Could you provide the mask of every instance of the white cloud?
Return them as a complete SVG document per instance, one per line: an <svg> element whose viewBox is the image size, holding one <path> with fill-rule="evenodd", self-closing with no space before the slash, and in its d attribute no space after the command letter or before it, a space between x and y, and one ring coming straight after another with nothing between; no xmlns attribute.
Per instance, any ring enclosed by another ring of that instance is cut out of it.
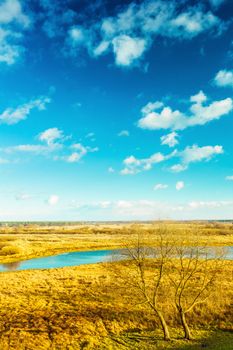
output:
<svg viewBox="0 0 233 350"><path fill-rule="evenodd" d="M188 206L193 209L204 208L211 208L209 209L224 207L228 206L232 206L233 204L233 202L231 201L191 201L193 202L189 202Z"/></svg>
<svg viewBox="0 0 233 350"><path fill-rule="evenodd" d="M190 6L186 5L181 7L178 2L167 2L159 0L142 1L138 5L134 2L122 7L120 11L115 16L103 18L96 22L91 22L84 25L71 26L68 32L69 38L69 42L72 48L71 53L76 54L74 47L78 49L82 46L87 49L88 55L98 57L112 51L114 55L116 65L126 67L133 65L140 60L153 43L158 37L173 38L186 40L191 39L201 33L215 30L218 34L223 30L224 26L222 21L210 11L206 12L203 7L198 5Z"/></svg>
<svg viewBox="0 0 233 350"><path fill-rule="evenodd" d="M193 103L198 105L203 103L207 101L207 96L203 93L202 89L201 92L200 90L198 94L197 92L197 94L190 97L190 101L193 102Z"/></svg>
<svg viewBox="0 0 233 350"><path fill-rule="evenodd" d="M27 153L31 153L39 155L48 154L48 153L60 151L63 147L63 142L69 138L70 137L65 137L63 131L57 128L50 128L42 132L37 136L38 140L46 144L23 144L4 148L4 151L7 153L22 152Z"/></svg>
<svg viewBox="0 0 233 350"><path fill-rule="evenodd" d="M173 110L169 107L163 107L163 109L159 112L154 112L154 111L144 115L138 122L138 126L143 129L155 130L158 129L172 129L176 130L181 129L185 123L185 118L181 112L177 110L175 111L171 111Z"/></svg>
<svg viewBox="0 0 233 350"><path fill-rule="evenodd" d="M19 145L7 147L3 150L7 153L21 152L37 154L42 154L55 150L54 148L43 145L37 144L21 144L23 145Z"/></svg>
<svg viewBox="0 0 233 350"><path fill-rule="evenodd" d="M72 27L69 31L69 33L70 37L74 43L81 43L85 41L85 37L86 35L84 29L80 26L75 26L77 27Z"/></svg>
<svg viewBox="0 0 233 350"><path fill-rule="evenodd" d="M129 136L129 131L125 130L123 130L119 132L118 135L119 136Z"/></svg>
<svg viewBox="0 0 233 350"><path fill-rule="evenodd" d="M176 164L172 166L171 165L170 170L173 172L180 172L186 170L188 167L188 165L184 164Z"/></svg>
<svg viewBox="0 0 233 350"><path fill-rule="evenodd" d="M171 36L175 36L187 38L191 38L203 32L220 24L220 22L218 18L210 12L204 13L196 8L194 7L187 11L180 14L174 19L171 20L170 25L167 29L168 33L171 33Z"/></svg>
<svg viewBox="0 0 233 350"><path fill-rule="evenodd" d="M156 184L154 187L154 190L160 190L168 188L168 185L167 184L163 184L159 183L160 184Z"/></svg>
<svg viewBox="0 0 233 350"><path fill-rule="evenodd" d="M54 206L58 204L59 200L59 196L57 195L50 195L50 196L47 201L47 202L50 206Z"/></svg>
<svg viewBox="0 0 233 350"><path fill-rule="evenodd" d="M223 153L223 147L218 145L214 146L208 146L198 147L197 145L193 145L193 146L189 147L191 146L186 147L184 151L180 152L181 160L182 158L183 163L188 164L192 162L198 162L203 160L207 160L211 159L214 155Z"/></svg>
<svg viewBox="0 0 233 350"><path fill-rule="evenodd" d="M178 134L175 132L171 132L173 133L170 133L166 135L165 135L160 138L162 146L163 145L168 145L169 147L173 147L179 143L178 138L177 140Z"/></svg>
<svg viewBox="0 0 233 350"><path fill-rule="evenodd" d="M226 176L225 180L226 178L226 180L233 181L233 175L229 175L231 176Z"/></svg>
<svg viewBox="0 0 233 350"><path fill-rule="evenodd" d="M17 0L5 0L0 6L0 24L8 24L12 22L13 21L15 21L27 27L28 26L30 22L29 18L25 15L23 14L20 2Z"/></svg>
<svg viewBox="0 0 233 350"><path fill-rule="evenodd" d="M33 100L14 109L15 108L8 108L0 114L0 124L4 124L11 125L15 124L23 120L27 119L27 118L32 110L35 109L41 111L46 109L46 105L51 102L51 99L47 97L40 97L37 99Z"/></svg>
<svg viewBox="0 0 233 350"><path fill-rule="evenodd" d="M87 153L85 153L81 154L83 153L73 152L73 153L65 158L67 162L72 163L78 162L83 156L83 155Z"/></svg>
<svg viewBox="0 0 233 350"><path fill-rule="evenodd" d="M122 66L129 66L136 60L141 57L144 52L146 48L146 42L144 39L136 38L131 37L126 35L122 35L114 38L112 42L113 46L113 51L115 55L115 60L117 65Z"/></svg>
<svg viewBox="0 0 233 350"><path fill-rule="evenodd" d="M185 185L183 181L178 181L176 184L176 190L179 191L185 187Z"/></svg>
<svg viewBox="0 0 233 350"><path fill-rule="evenodd" d="M48 159L58 160L62 160L68 163L77 163L88 153L98 152L98 147L85 146L80 143L75 143L71 144L66 142L73 137L64 135L63 130L56 128L50 128L40 133L37 138L41 143L33 144L24 144L12 146L5 147L0 149L0 151L9 154L21 153L37 155L44 156Z"/></svg>
<svg viewBox="0 0 233 350"><path fill-rule="evenodd" d="M188 146L182 151L177 153L176 155L180 158L181 162L181 163L173 165L170 169L170 170L174 172L179 172L183 171L187 169L190 163L192 163L204 161L208 161L214 157L216 155L225 153L224 152L223 147L219 145L213 146L206 146L200 147L196 145L192 145L194 146Z"/></svg>
<svg viewBox="0 0 233 350"><path fill-rule="evenodd" d="M125 168L120 171L121 175L130 175L136 174L140 172L145 171L152 169L152 165L158 163L162 162L172 157L173 157L174 153L169 154L167 155L163 155L162 153L158 152L153 154L150 157L141 159L137 159L136 157L132 155L128 157L123 161Z"/></svg>
<svg viewBox="0 0 233 350"><path fill-rule="evenodd" d="M52 145L57 142L61 141L65 138L64 137L63 131L55 127L54 128L50 128L44 131L38 135L38 139L48 144L48 146Z"/></svg>
<svg viewBox="0 0 233 350"><path fill-rule="evenodd" d="M204 161L208 161L216 155L222 154L224 152L223 147L219 145L213 146L207 146L199 147L198 145L188 146L182 151L175 150L169 154L165 155L159 152L153 154L147 158L143 158L139 159L132 155L123 160L124 168L119 172L123 175L131 175L139 173L143 171L151 170L154 164L166 161L175 158L179 158L180 162L177 164L172 165L169 169L174 172L180 172L188 169L189 165L192 163Z"/></svg>
<svg viewBox="0 0 233 350"><path fill-rule="evenodd" d="M64 160L69 163L76 163L80 161L87 153L97 152L98 150L98 148L96 147L92 148L92 147L82 145L81 143L76 143L78 144L74 144L70 147L75 151L68 156L63 157Z"/></svg>
<svg viewBox="0 0 233 350"><path fill-rule="evenodd" d="M190 107L190 112L185 114L178 110L173 110L169 107L165 106L161 107L160 112L154 109L148 112L146 108L142 108L142 118L138 120L138 125L140 128L152 130L161 129L182 130L192 126L199 125L203 125L213 120L219 119L223 116L229 114L233 109L233 102L232 98L227 98L219 101L215 101L210 103L206 106L207 97L201 90L198 94L190 97L191 106Z"/></svg>
<svg viewBox="0 0 233 350"><path fill-rule="evenodd" d="M183 210L183 206L168 203L143 199L135 201L125 200L120 200L112 203L112 214L114 215L116 214L122 217L129 217L130 219L134 218L143 219L154 219L169 218L172 212L176 213Z"/></svg>
<svg viewBox="0 0 233 350"><path fill-rule="evenodd" d="M214 79L215 86L216 85L220 87L232 87L233 89L233 70L220 70L216 75Z"/></svg>
<svg viewBox="0 0 233 350"><path fill-rule="evenodd" d="M97 212L100 216L95 216L96 220L97 217L106 218L120 220L146 220L177 219L181 220L204 219L232 219L233 201L231 200L212 200L208 201L198 200L187 202L173 202L157 201L145 199L137 200L131 200L121 199L114 201L105 201L78 203L73 203L72 210L77 209L79 213L86 213L87 218L93 217Z"/></svg>
<svg viewBox="0 0 233 350"><path fill-rule="evenodd" d="M109 48L110 44L110 42L108 41L103 40L93 51L94 56L99 56L107 52Z"/></svg>
<svg viewBox="0 0 233 350"><path fill-rule="evenodd" d="M160 101L155 101L157 102L150 102L145 105L141 110L142 114L148 114L155 110L162 108L164 105L164 103Z"/></svg>
<svg viewBox="0 0 233 350"><path fill-rule="evenodd" d="M21 47L17 45L13 45L8 43L14 34L10 33L12 32L4 31L4 30L0 28L0 63L4 63L8 65L11 65L15 63L20 56L22 49Z"/></svg>
<svg viewBox="0 0 233 350"><path fill-rule="evenodd" d="M6 0L1 3L0 8L0 63L4 63L8 65L12 65L17 61L24 49L21 45L23 34L24 30L29 27L30 21L29 17L24 14L20 2L17 0Z"/></svg>

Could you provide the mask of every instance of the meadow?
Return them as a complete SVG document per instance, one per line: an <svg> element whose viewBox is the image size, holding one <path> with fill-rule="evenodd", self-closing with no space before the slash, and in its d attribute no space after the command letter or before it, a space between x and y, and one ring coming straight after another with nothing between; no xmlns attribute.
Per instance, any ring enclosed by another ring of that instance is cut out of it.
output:
<svg viewBox="0 0 233 350"><path fill-rule="evenodd" d="M225 261L219 270L214 286L205 303L199 304L186 316L192 331L193 339L189 341L183 339L183 332L172 298L172 288L165 283L159 296L162 310L165 310L166 319L170 329L171 341L164 341L158 320L150 308L143 302L124 276L129 274L130 262L120 261L115 262L47 270L12 271L0 273L0 335L0 349L40 349L142 349L158 349L193 350L205 348L216 350L231 350L233 341L233 293L232 282L233 274L233 261ZM199 243L211 246L226 246L233 245L233 223L201 222L194 222L181 223L167 222L165 223L124 224L112 224L38 225L9 225L0 227L0 263L11 263L35 257L47 256L69 251L117 248L125 247L127 242L133 242L139 233L147 236L149 245L158 247L159 241L156 232L164 224L171 240L177 239L185 245L192 245L194 241L192 237L198 237ZM152 261L148 265L148 277L152 276L154 265Z"/></svg>

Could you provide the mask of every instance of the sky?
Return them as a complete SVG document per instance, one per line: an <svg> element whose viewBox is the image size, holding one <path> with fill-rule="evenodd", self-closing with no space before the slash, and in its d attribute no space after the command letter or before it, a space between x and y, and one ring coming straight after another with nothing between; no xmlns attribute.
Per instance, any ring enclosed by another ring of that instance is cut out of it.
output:
<svg viewBox="0 0 233 350"><path fill-rule="evenodd" d="M90 2L83 0L0 0L0 221L96 221L173 219L177 220L206 219L233 219L233 12L233 2L229 0L149 0L131 1L95 0Z"/></svg>

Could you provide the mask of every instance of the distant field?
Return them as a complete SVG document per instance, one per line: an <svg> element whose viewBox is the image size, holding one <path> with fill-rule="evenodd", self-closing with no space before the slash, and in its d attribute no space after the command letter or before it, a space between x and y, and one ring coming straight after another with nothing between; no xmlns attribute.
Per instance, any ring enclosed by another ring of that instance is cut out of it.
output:
<svg viewBox="0 0 233 350"><path fill-rule="evenodd" d="M182 339L183 334L170 295L170 288L162 294L162 304L166 310L166 318L170 327L172 339L170 342L163 341L158 321L153 313L145 305L138 302L138 296L120 280L127 266L122 262L107 264L99 264L48 270L35 270L0 273L0 349L8 350L42 350L46 349L63 350L95 349L124 350L130 349L147 350L154 349L195 350L205 348L212 350L231 350L233 341L233 287L232 283L233 271L233 261L226 261L217 281L213 293L205 304L198 306L187 316L195 339L189 342ZM224 246L233 245L233 225L229 223L178 223L171 222L167 223L145 223L141 225L117 223L111 224L73 225L61 226L33 225L0 227L0 262L7 262L77 250L103 249L123 247L137 237L139 233L147 236L149 244L158 245L157 231L165 225L172 239L176 238L184 244L190 245L196 237L202 244Z"/></svg>
<svg viewBox="0 0 233 350"><path fill-rule="evenodd" d="M152 244L156 244L157 237L154 234L154 230L158 230L165 225L173 236L188 242L193 234L198 235L200 243L204 243L213 246L217 245L222 246L226 246L233 245L233 224L230 222L223 223L217 222L170 222L160 223L151 223L135 224L129 223L89 224L70 224L65 226L55 225L46 225L32 224L4 226L0 227L0 262L9 262L41 256L51 255L69 251L83 250L121 248L125 243L131 241L137 234L138 228L144 234L149 234Z"/></svg>

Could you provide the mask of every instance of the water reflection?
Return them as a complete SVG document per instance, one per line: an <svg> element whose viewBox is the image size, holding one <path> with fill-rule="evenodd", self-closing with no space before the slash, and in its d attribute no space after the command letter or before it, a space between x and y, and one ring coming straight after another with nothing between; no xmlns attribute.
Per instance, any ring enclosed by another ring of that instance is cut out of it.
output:
<svg viewBox="0 0 233 350"><path fill-rule="evenodd" d="M21 262L12 262L8 263L2 264L1 265L5 270L9 271L13 271L19 269L19 268L21 264Z"/></svg>
<svg viewBox="0 0 233 350"><path fill-rule="evenodd" d="M23 261L14 262L10 263L0 264L0 272L9 271L21 270L38 269L43 269L58 268L72 266L76 266L88 264L93 264L101 262L105 262L129 258L129 255L126 249L116 250L103 250L95 251L73 252L61 254L54 256L45 257L32 259ZM233 260L233 246L228 247L211 247L207 248L207 258L211 258L216 257L217 250L219 257L228 260ZM145 253L147 257L158 257L158 249L154 248L142 247L143 252ZM193 248L187 247L183 247L183 257L189 258ZM180 256L180 252L176 251L180 249L179 247L175 247L175 250L171 256L175 257ZM206 256L201 254L201 247L196 247L199 251L199 257ZM222 251L223 254L219 254Z"/></svg>

